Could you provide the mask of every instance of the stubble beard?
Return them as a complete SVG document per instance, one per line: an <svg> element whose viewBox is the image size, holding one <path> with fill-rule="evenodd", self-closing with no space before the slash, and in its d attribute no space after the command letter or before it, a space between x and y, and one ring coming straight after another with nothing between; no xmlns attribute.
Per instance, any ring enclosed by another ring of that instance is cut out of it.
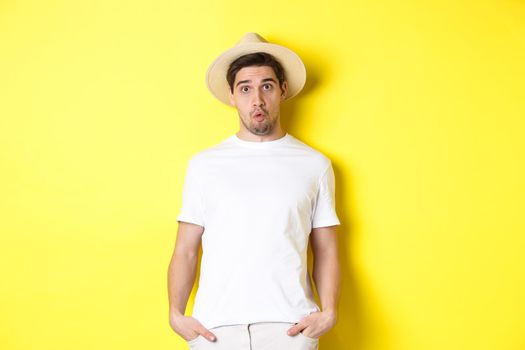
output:
<svg viewBox="0 0 525 350"><path fill-rule="evenodd" d="M277 119L271 120L268 115L263 122L252 121L252 117L250 116L247 124L243 117L239 117L241 121L247 130L248 129L252 134L259 135L265 135L270 134L273 130L276 124Z"/></svg>

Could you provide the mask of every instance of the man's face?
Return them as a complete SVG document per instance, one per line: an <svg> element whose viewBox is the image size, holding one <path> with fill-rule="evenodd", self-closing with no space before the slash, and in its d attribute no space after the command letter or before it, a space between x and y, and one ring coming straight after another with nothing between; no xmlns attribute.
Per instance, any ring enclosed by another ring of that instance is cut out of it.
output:
<svg viewBox="0 0 525 350"><path fill-rule="evenodd" d="M272 68L268 66L249 66L239 70L236 75L233 88L233 93L230 92L230 103L237 108L242 125L253 134L258 135L266 135L270 134L279 121L280 111L280 103L285 99L287 90L287 82L283 83L282 90Z"/></svg>

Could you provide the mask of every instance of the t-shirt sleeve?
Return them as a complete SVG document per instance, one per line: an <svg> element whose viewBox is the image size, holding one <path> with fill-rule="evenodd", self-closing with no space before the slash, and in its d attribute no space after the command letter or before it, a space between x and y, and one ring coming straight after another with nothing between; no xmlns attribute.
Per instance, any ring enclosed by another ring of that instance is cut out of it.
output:
<svg viewBox="0 0 525 350"><path fill-rule="evenodd" d="M200 175L193 158L189 160L185 176L182 194L182 203L180 211L176 221L181 221L196 224L204 227L204 210L203 199L201 190L199 177Z"/></svg>
<svg viewBox="0 0 525 350"><path fill-rule="evenodd" d="M327 226L340 225L340 222L337 215L335 205L335 177L331 162L330 163L319 181L318 191L314 210L312 220L312 228L323 227Z"/></svg>

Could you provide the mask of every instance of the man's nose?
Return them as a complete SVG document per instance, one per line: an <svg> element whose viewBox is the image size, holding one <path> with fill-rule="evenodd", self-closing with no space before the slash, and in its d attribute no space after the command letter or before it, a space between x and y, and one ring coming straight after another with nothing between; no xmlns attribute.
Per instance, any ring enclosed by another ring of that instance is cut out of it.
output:
<svg viewBox="0 0 525 350"><path fill-rule="evenodd" d="M264 102L262 98L261 93L257 90L256 89L253 95L253 105L256 106L260 106L264 105Z"/></svg>

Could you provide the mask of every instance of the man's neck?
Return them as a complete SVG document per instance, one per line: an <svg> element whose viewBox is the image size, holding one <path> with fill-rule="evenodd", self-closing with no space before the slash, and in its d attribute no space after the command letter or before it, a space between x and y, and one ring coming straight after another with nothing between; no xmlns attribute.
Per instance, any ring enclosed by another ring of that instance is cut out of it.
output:
<svg viewBox="0 0 525 350"><path fill-rule="evenodd" d="M280 129L275 129L271 134L265 135L257 135L250 132L246 130L239 130L236 134L236 136L240 139L245 141L258 142L263 142L276 140L281 138L285 136L287 134L283 130L279 128Z"/></svg>

